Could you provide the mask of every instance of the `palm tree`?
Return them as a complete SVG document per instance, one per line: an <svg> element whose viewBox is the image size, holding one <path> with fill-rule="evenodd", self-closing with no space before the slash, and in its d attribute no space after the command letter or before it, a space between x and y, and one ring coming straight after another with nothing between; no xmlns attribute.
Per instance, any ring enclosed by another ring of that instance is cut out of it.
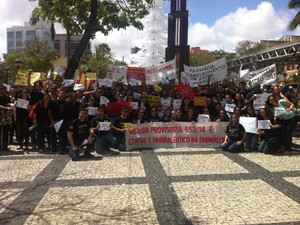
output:
<svg viewBox="0 0 300 225"><path fill-rule="evenodd" d="M294 31L300 24L300 11L299 11L298 12L292 20L288 26L288 28L290 31ZM298 11L300 8L300 0L290 0L289 4L288 5L289 9L298 9Z"/></svg>

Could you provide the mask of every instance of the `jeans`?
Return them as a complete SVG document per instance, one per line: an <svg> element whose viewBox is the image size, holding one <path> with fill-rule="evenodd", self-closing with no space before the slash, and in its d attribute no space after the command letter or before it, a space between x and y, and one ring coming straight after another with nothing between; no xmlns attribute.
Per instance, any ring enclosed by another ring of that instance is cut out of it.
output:
<svg viewBox="0 0 300 225"><path fill-rule="evenodd" d="M233 153L239 152L243 150L243 142L241 145L237 145L237 141L228 141L226 144L221 147L221 148L223 151L227 151Z"/></svg>
<svg viewBox="0 0 300 225"><path fill-rule="evenodd" d="M257 149L258 135L256 134L251 133L247 133L247 137L245 141L245 149L250 150L252 151Z"/></svg>
<svg viewBox="0 0 300 225"><path fill-rule="evenodd" d="M108 133L103 136L96 136L94 147L96 151L98 154L102 152L103 151L109 150L109 149L111 146L112 148L116 141L116 138L110 133Z"/></svg>
<svg viewBox="0 0 300 225"><path fill-rule="evenodd" d="M125 138L123 137L116 137L116 142L115 144L118 150L121 151L126 151L126 147Z"/></svg>
<svg viewBox="0 0 300 225"><path fill-rule="evenodd" d="M298 118L296 116L288 120L281 120L282 122L281 132L281 136L282 146L283 146L285 150L290 151L292 147L292 133L293 131L296 127L298 122Z"/></svg>

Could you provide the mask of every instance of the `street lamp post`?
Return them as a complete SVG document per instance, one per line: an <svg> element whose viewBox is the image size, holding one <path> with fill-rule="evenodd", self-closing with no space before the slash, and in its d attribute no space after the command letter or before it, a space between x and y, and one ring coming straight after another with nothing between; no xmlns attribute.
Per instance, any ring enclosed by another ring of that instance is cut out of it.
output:
<svg viewBox="0 0 300 225"><path fill-rule="evenodd" d="M6 84L8 84L8 77L10 69L9 67L5 67L4 70L5 70L6 78Z"/></svg>

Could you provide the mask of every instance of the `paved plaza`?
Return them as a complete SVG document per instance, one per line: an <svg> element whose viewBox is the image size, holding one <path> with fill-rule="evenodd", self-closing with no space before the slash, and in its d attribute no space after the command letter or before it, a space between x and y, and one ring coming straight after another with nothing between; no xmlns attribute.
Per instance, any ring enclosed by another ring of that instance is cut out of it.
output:
<svg viewBox="0 0 300 225"><path fill-rule="evenodd" d="M124 152L111 151L101 155L95 154L95 158L72 162L67 155L43 154L31 151L28 155L18 151L7 153L1 152L0 161L0 224L25 225L55 224L60 225L87 224L146 225L225 224L231 225L242 224L300 224L300 150L287 155L266 155L257 152L233 154L199 146L197 149L178 148L170 149L152 149Z"/></svg>

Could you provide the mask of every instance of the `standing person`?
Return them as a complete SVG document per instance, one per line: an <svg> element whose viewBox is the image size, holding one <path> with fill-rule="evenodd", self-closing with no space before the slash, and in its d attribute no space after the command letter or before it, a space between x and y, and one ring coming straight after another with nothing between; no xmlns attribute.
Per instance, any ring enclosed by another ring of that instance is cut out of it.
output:
<svg viewBox="0 0 300 225"><path fill-rule="evenodd" d="M47 135L48 145L49 148L49 126L50 122L48 112L49 105L51 101L51 97L49 94L45 94L42 101L38 102L35 107L33 113L33 118L34 124L36 128L37 134L37 144L40 151L44 151L46 150L45 145L45 138Z"/></svg>
<svg viewBox="0 0 300 225"><path fill-rule="evenodd" d="M71 122L70 126L69 126L67 134L70 145L68 148L69 150L69 155L73 161L75 161L79 160L80 154L80 146L87 138L88 140L88 144L87 148L84 152L83 156L87 158L90 158L95 157L89 152L91 152L93 140L93 132L90 132L90 125L87 119L88 113L87 109L83 108L80 111L78 118Z"/></svg>
<svg viewBox="0 0 300 225"><path fill-rule="evenodd" d="M65 91L60 90L57 99L52 100L49 105L48 110L48 114L50 121L50 139L52 150L52 152L57 152L58 150L57 140L59 139L60 140L61 148L60 154L66 154L68 153L67 148L67 132L66 111L66 101L65 99L66 95ZM61 120L63 120L63 121L60 128L58 132L56 132L54 125Z"/></svg>
<svg viewBox="0 0 300 225"><path fill-rule="evenodd" d="M24 145L26 152L28 149L29 137L29 133L28 133L30 125L29 110L29 108L25 109L25 108L16 107L16 125L17 135L17 139L19 146L20 150L21 148L22 150ZM26 88L25 87L22 91L22 95L21 97L17 99L17 101L21 101L19 99L25 100L28 101L30 100L29 95L29 90Z"/></svg>
<svg viewBox="0 0 300 225"><path fill-rule="evenodd" d="M243 150L244 142L246 140L247 134L244 128L239 122L238 118L236 115L232 115L232 116L230 119L229 123L226 128L226 133L224 142L222 144L221 149L224 151L228 151L232 153L234 153L239 152Z"/></svg>
<svg viewBox="0 0 300 225"><path fill-rule="evenodd" d="M258 134L248 132L247 135L247 137L245 143L245 151L252 151L257 150L258 142ZM246 107L246 110L243 116L248 117L252 117L257 118L257 115L254 110L253 106L250 105Z"/></svg>
<svg viewBox="0 0 300 225"><path fill-rule="evenodd" d="M96 135L94 143L94 147L97 153L99 153L99 154L104 151L109 151L112 146L113 148L114 143L116 142L116 138L111 134L111 125L108 130L99 130L101 121L102 122L111 122L110 118L106 115L106 110L105 106L99 106L98 111L98 115L95 116L91 121L91 132L95 134Z"/></svg>
<svg viewBox="0 0 300 225"><path fill-rule="evenodd" d="M286 111L284 114L280 115L281 123L282 127L281 128L281 136L282 148L282 152L286 152L291 151L292 145L292 133L296 126L297 126L298 121L295 111L294 113L295 108L294 104L287 99L288 98L283 98L277 101L273 95L271 95L267 98L266 105L274 112L274 107L283 107Z"/></svg>
<svg viewBox="0 0 300 225"><path fill-rule="evenodd" d="M0 84L0 149L5 151L9 151L8 144L9 129L12 122L12 116L13 112L11 107L9 106L10 100L8 94L7 96L7 91L5 86L2 84Z"/></svg>
<svg viewBox="0 0 300 225"><path fill-rule="evenodd" d="M157 112L157 108L154 106L153 105L150 109L150 112L146 119L148 122L157 122L161 121L161 119L158 115Z"/></svg>
<svg viewBox="0 0 300 225"><path fill-rule="evenodd" d="M125 151L126 149L125 134L126 130L125 127L125 123L133 123L133 120L128 116L129 112L129 111L128 107L122 107L121 114L121 116L117 117L115 121L114 121L112 125L113 135L114 135L116 139L116 144L115 142L116 148L120 151Z"/></svg>

